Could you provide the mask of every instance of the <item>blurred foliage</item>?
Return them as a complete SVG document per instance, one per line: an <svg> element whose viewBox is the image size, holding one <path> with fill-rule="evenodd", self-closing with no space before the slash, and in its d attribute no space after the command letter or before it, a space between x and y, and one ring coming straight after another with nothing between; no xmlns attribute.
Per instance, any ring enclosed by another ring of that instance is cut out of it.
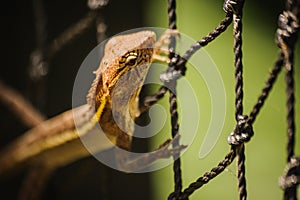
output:
<svg viewBox="0 0 300 200"><path fill-rule="evenodd" d="M250 142L246 144L246 172L248 195L249 199L282 199L282 192L278 185L278 177L282 175L285 166L286 154L286 122L284 69L283 70L263 108L254 124L255 135ZM205 49L217 66L224 82L226 93L226 102L227 108L224 128L217 143L209 155L202 159L198 158L200 146L208 128L210 117L210 98L202 79L195 78L192 71L187 70L186 78L190 81L200 100L199 105L201 113L201 121L195 121L191 116L190 123L199 123L197 136L192 144L182 157L183 183L184 188L213 167L223 158L230 148L227 142L227 137L233 129L235 124L234 113L234 85L233 48L232 25L227 31L209 45ZM257 99L279 52L278 48L274 42L278 14L283 10L284 2L266 1L262 3L257 0L245 3L243 21L243 46L244 78L244 113L249 114ZM177 24L180 32L198 40L216 27L225 15L222 9L223 1L186 0L177 2ZM238 199L237 190L237 182L235 172L235 162L226 171L192 195L191 199L205 198L210 199ZM154 199L165 199L173 189L173 178L172 165L161 170L154 172L152 177L154 193ZM153 0L145 4L146 26L167 27L167 1ZM296 95L296 102L300 99L299 87L300 79L300 73L299 41L296 47L295 77ZM184 129L190 124L182 124L179 131L182 135L187 134ZM300 107L296 104L296 122L299 122ZM296 139L296 154L300 155L299 146L299 135ZM170 126L168 125L161 131L166 134L170 134ZM180 94L185 92L180 88L180 81L177 92L180 100ZM168 101L166 97L161 104L167 107ZM158 146L158 140L153 146Z"/></svg>

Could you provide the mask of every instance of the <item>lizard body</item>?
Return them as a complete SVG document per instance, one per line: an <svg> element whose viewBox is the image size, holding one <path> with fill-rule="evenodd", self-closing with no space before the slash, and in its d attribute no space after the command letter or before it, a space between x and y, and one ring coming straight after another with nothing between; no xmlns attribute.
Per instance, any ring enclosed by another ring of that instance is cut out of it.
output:
<svg viewBox="0 0 300 200"><path fill-rule="evenodd" d="M133 133L133 119L138 116L138 97L140 88L135 91L131 96L128 102L122 102L122 95L128 96L127 89L133 87L137 84L144 81L152 59L154 45L156 38L155 33L151 31L143 31L126 35L116 36L109 40L105 47L105 53L98 69L95 71L96 77L87 96L87 104L61 114L55 117L45 121L29 130L22 136L16 140L0 153L0 175L22 163L33 160L36 163L44 162L48 169L54 169L72 162L86 156L91 155L81 143L79 137L93 131L94 126L99 123L104 132L112 143L124 149L129 150L131 143L131 137ZM112 99L112 92L116 97L118 106L114 106L118 117L118 121L125 127L125 131L120 129L114 120L112 113L113 102ZM112 147L111 144L104 144L99 140L99 144L95 151L100 151ZM120 86L114 93L114 89L118 82Z"/></svg>
<svg viewBox="0 0 300 200"><path fill-rule="evenodd" d="M152 58L156 36L154 32L150 31L143 31L132 34L116 36L109 40L105 48L105 54L97 71L95 71L96 77L89 92L87 99L88 104L95 108L95 112L104 116L98 118L101 127L108 138L118 146L128 150L130 149L131 139L130 135L132 135L134 126L132 118L138 117L138 98L140 89L138 89L129 101L124 101L124 98L131 96L131 89L143 82L147 74ZM118 120L122 127L125 127L126 134L119 127L120 124L116 124L114 120ZM117 104L114 108L116 116L113 116L112 111L113 103ZM116 90L115 88L117 82L119 86ZM135 114L130 116L130 112ZM113 93L115 98L113 102ZM129 105L129 110L127 109Z"/></svg>

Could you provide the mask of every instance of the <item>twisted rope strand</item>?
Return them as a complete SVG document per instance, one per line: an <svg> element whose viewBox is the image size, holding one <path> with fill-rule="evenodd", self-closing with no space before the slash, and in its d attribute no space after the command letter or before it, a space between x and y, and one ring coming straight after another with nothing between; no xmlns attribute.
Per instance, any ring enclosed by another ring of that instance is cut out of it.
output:
<svg viewBox="0 0 300 200"><path fill-rule="evenodd" d="M238 155L237 160L237 164L238 174L237 172L238 180L238 185L239 199L242 200L246 200L247 198L246 180L245 175L245 158L246 160L245 154L244 152L245 148L244 144L241 144L241 145L237 147Z"/></svg>
<svg viewBox="0 0 300 200"><path fill-rule="evenodd" d="M178 61L176 64L176 68L181 71L184 71L184 67L186 63L194 53L200 49L202 47L206 46L224 32L226 31L228 26L232 23L232 18L233 20L232 14L227 14L226 16L214 30L209 33L190 47ZM155 94L144 98L144 106L148 107L156 103L162 98L163 98L167 90L165 86L162 86ZM183 74L185 73L181 73L179 74Z"/></svg>
<svg viewBox="0 0 300 200"><path fill-rule="evenodd" d="M284 62L283 55L284 54L280 53L278 58L274 65L273 69L272 70L269 75L269 77L266 82L264 87L262 90L261 94L258 98L257 102L256 103L253 107L251 113L250 113L248 122L249 124L253 124L256 119L256 118L264 104L272 89L274 84L276 81L279 74L280 73Z"/></svg>
<svg viewBox="0 0 300 200"><path fill-rule="evenodd" d="M206 184L221 173L231 164L236 156L236 150L233 148L231 148L230 152L225 156L224 160L220 161L218 165L210 170L210 171L205 173L202 177L198 178L195 182L191 183L183 192L179 199L181 200L185 200L194 192L201 187Z"/></svg>
<svg viewBox="0 0 300 200"><path fill-rule="evenodd" d="M236 95L235 104L236 109L235 113L236 121L238 121L238 117L242 115L243 115L243 69L242 56L243 58L242 49L242 24L241 17L235 17L234 22L234 39L235 37L234 44L234 56L235 76L235 91Z"/></svg>
<svg viewBox="0 0 300 200"><path fill-rule="evenodd" d="M287 161L289 162L294 155L295 141L295 110L294 106L295 102L294 85L294 80L293 76L294 72L293 67L293 62L294 52L291 50L288 55L286 59L286 66L285 64L286 72L286 78L285 76L286 81L287 89L286 87L287 100L286 104L287 108L287 128L288 126L287 133L288 138L287 151Z"/></svg>
<svg viewBox="0 0 300 200"><path fill-rule="evenodd" d="M172 132L172 137L174 138L178 133L179 128L178 119L177 105L176 90L177 81L174 79L168 84L168 88L170 95L169 99L170 107L171 122ZM169 195L168 199L178 199L181 193L182 189L182 180L181 163L180 159L179 154L173 156L174 161L173 165L174 179L174 192L170 195ZM169 29L177 29L176 22L176 0L168 0L168 9L169 25ZM174 56L175 56L176 40L175 36L171 36L170 39L169 50L170 52L169 57L171 61ZM171 71L175 69L174 63L170 62L169 65L168 71ZM177 139L176 143L173 143L173 147L179 146L179 142Z"/></svg>
<svg viewBox="0 0 300 200"><path fill-rule="evenodd" d="M279 15L278 20L277 38L277 43L280 48L283 55L286 73L285 77L286 85L286 91L287 101L286 99L287 115L286 119L287 121L287 136L288 140L287 145L287 161L288 165L292 163L294 158L295 138L295 102L294 73L294 47L297 40L297 33L299 32L300 26L299 22L300 20L300 4L299 0L286 0L286 9ZM294 184L289 187L284 188L284 200L292 200L297 199L297 188L298 184ZM288 175L291 177L297 177L298 173L299 172L293 171ZM288 185L287 183L288 179L285 179L285 183L282 185Z"/></svg>
<svg viewBox="0 0 300 200"><path fill-rule="evenodd" d="M244 95L243 90L243 65L242 60L243 56L242 49L242 15L244 0L226 0L224 4L224 8L225 12L233 14L233 18L234 24L233 23L234 33L234 55L235 77L235 116L237 124L237 127L233 134L231 138L242 139L244 135L247 140L253 135L253 131L251 125L249 134L245 128L245 134L244 132L243 127L241 130L239 127L244 120L243 113L243 99ZM233 148L237 151L237 166L238 182L239 200L247 200L247 194L245 172L245 162L244 145L242 140L241 143L237 145L231 144ZM241 141L237 141L238 143Z"/></svg>
<svg viewBox="0 0 300 200"><path fill-rule="evenodd" d="M180 62L187 62L193 54L201 48L206 46L220 35L227 30L228 26L232 23L233 17L232 19L232 14L226 14L226 16L215 29L199 40L194 44L186 51L182 57L182 61ZM182 65L182 63L179 63L179 65Z"/></svg>

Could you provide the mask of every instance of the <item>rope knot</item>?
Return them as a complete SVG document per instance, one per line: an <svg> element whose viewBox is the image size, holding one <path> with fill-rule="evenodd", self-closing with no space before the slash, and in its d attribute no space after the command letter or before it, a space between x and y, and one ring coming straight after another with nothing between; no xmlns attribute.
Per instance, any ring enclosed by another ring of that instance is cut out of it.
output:
<svg viewBox="0 0 300 200"><path fill-rule="evenodd" d="M282 189L286 189L294 187L300 184L300 158L298 157L292 157L290 161L287 165L283 176L279 178L279 185Z"/></svg>
<svg viewBox="0 0 300 200"><path fill-rule="evenodd" d="M240 15L242 11L243 3L244 5L244 0L225 0L224 4L223 5L223 9L227 14L231 13L233 14Z"/></svg>
<svg viewBox="0 0 300 200"><path fill-rule="evenodd" d="M177 54L174 53L171 60L170 61L169 66L170 66L166 72L161 74L160 76L160 80L165 83L170 83L168 82L174 81L185 75L186 68L185 63L186 65L186 61L181 57Z"/></svg>
<svg viewBox="0 0 300 200"><path fill-rule="evenodd" d="M279 15L278 20L278 28L276 33L277 35L276 41L277 45L281 48L283 43L284 43L289 46L291 46L295 44L297 37L297 32L298 32L300 27L299 22L297 18L292 12L288 11L284 11L283 13Z"/></svg>
<svg viewBox="0 0 300 200"><path fill-rule="evenodd" d="M252 125L248 123L248 116L247 116L242 115L238 116L238 121L236 126L233 132L229 135L227 140L230 145L239 145L245 142L248 142L254 134L253 130Z"/></svg>

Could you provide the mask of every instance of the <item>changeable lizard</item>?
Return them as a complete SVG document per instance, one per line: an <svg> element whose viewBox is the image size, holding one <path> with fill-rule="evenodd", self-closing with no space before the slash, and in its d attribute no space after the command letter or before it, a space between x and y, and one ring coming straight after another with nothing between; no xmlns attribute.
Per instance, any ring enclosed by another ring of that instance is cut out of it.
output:
<svg viewBox="0 0 300 200"><path fill-rule="evenodd" d="M79 137L89 134L94 131L94 127L99 123L106 136L113 143L103 144L100 140L95 151L101 151L114 146L112 144L129 151L131 146L131 141L134 129L134 119L140 114L138 107L140 88L131 94L130 88L134 87L138 84L144 81L151 63L153 59L159 58L157 49L155 33L151 31L140 31L140 32L117 36L109 40L105 47L104 56L100 64L99 68L95 71L96 77L87 96L87 104L65 112L48 120L42 122L25 133L19 138L5 148L0 154L0 177L7 171L15 168L24 162L35 163L34 165L39 166L34 173L39 173L38 170L42 170L41 174L47 174L57 168L89 155L91 155L82 144ZM144 157L139 160L131 161L122 155L117 156L121 169L125 171L133 171L142 166L136 164L141 161L145 164L149 164L158 159L163 158L167 158L180 152L185 146L181 145L172 149L167 149L169 145L172 141L168 141L159 149L151 154L151 158ZM128 102L122 102L122 96L127 96L131 95ZM162 45L167 37L165 35L157 44ZM114 107L114 112L118 114L113 116L112 105L119 105ZM118 125L115 122L114 116L117 116ZM114 91L115 87L118 83L118 90ZM113 103L112 93L116 97ZM122 129L118 126L121 122ZM132 162L129 165L124 164Z"/></svg>

